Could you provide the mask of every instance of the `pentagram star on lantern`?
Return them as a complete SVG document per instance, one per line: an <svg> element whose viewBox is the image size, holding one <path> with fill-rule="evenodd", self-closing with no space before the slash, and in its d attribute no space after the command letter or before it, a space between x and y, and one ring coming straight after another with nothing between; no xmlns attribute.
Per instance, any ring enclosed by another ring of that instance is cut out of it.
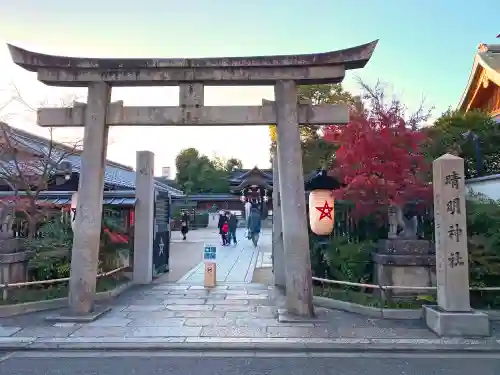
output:
<svg viewBox="0 0 500 375"><path fill-rule="evenodd" d="M334 220L333 219L332 215L333 207L329 206L328 202L326 200L323 206L315 207L319 212L320 210L320 215L319 219L320 221L324 218L329 218L330 220Z"/></svg>

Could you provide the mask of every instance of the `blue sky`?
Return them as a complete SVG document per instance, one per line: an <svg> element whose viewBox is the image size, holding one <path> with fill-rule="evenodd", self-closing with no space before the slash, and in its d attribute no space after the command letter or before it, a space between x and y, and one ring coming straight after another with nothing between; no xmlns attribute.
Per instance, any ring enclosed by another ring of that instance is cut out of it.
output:
<svg viewBox="0 0 500 375"><path fill-rule="evenodd" d="M344 48L379 39L379 44L369 64L362 70L348 72L344 83L346 88L356 92L355 75L372 84L378 79L391 85L392 89L411 107L416 106L424 95L429 106L435 106L436 116L450 106L456 106L466 84L477 46L480 42L500 43L495 37L500 31L500 23L492 21L493 15L500 15L500 2L492 0L465 1L461 0L385 0L321 0L227 1L217 0L149 1L141 2L106 0L81 2L20 0L12 1L2 0L0 4L2 19L0 26L0 67L4 72L0 85L14 82L31 103L42 101L56 101L73 93L84 96L86 92L46 87L36 81L36 76L13 66L3 44L8 41L30 49L46 53L111 57L185 57L253 55L320 52ZM135 162L135 150L148 149L155 153L157 170L164 166L173 166L175 156L182 148L192 146L209 155L215 153L228 157L235 156L242 159L246 167L257 165L264 167L268 164L268 136L265 127L242 128L207 128L203 129L159 128L112 129L108 157L132 166ZM260 104L262 97L273 99L272 87L254 87L250 88L206 88L206 105ZM121 99L130 105L175 105L178 101L175 88L115 89L112 100ZM11 117L11 123L29 130L37 130L32 118L25 114ZM58 137L78 137L79 131L58 130Z"/></svg>

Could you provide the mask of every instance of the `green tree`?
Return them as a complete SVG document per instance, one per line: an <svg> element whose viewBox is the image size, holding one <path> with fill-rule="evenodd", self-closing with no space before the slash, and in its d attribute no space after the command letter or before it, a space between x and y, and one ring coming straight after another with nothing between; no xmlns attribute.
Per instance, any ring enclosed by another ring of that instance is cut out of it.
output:
<svg viewBox="0 0 500 375"><path fill-rule="evenodd" d="M471 132L478 137L480 150L482 156L483 168L482 175L496 174L500 173L500 150L498 146L500 143L500 125L495 122L488 113L477 111L473 111L465 113L458 111L449 109L438 118L432 126L423 129L428 135L429 140L425 146L426 157L432 160L446 153L451 153L464 157L467 177L474 177L478 176L477 163L477 155L474 141L466 136L467 132Z"/></svg>
<svg viewBox="0 0 500 375"><path fill-rule="evenodd" d="M308 125L301 125L300 131L303 155L303 166L304 174L308 174L318 168L322 167L326 168L330 166L333 160L337 146L323 139L320 126ZM301 101L310 101L313 105L326 104L346 104L354 108L359 108L361 101L343 88L341 84L318 84L316 85L299 86L298 91L298 99ZM276 127L272 125L268 128L271 140L271 152L274 148L277 137L276 131Z"/></svg>
<svg viewBox="0 0 500 375"><path fill-rule="evenodd" d="M226 193L229 189L229 181L228 183L229 173L236 168L241 168L242 163L239 159L231 158L227 160L216 156L212 158L200 154L199 151L193 148L182 150L176 158L176 166L177 172L176 177L176 181L187 194L196 193Z"/></svg>
<svg viewBox="0 0 500 375"><path fill-rule="evenodd" d="M226 163L225 168L227 172L231 172L235 170L236 169L241 169L243 168L241 160L236 158L231 158L226 161Z"/></svg>

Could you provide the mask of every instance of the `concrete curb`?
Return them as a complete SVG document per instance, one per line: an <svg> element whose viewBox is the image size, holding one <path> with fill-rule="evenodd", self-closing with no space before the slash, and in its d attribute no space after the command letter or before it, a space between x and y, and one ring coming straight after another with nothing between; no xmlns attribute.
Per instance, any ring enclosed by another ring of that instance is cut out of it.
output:
<svg viewBox="0 0 500 375"><path fill-rule="evenodd" d="M57 339L25 337L13 338L14 337L0 338L0 350L19 351L72 350L122 350L191 351L209 351L213 352L228 351L237 351L314 352L387 352L416 352L420 353L431 352L476 352L500 353L500 343L496 340L433 339L351 339L347 338L331 339L275 338L235 338L242 340L234 342L226 341L230 338L207 338L212 340L205 341L201 338L194 337L192 342L172 342L172 339L150 338L61 338Z"/></svg>
<svg viewBox="0 0 500 375"><path fill-rule="evenodd" d="M17 304L0 306L0 318L9 317L30 313L44 311L57 309L66 307L68 304L68 297L49 300L36 301ZM132 280L120 285L113 289L105 292L100 292L96 294L96 301L100 301L115 298L133 286Z"/></svg>
<svg viewBox="0 0 500 375"><path fill-rule="evenodd" d="M313 301L316 306L344 311L358 314L369 317L385 319L412 320L419 320L423 318L423 309L393 309L381 308L366 306L350 302L342 301L324 297L314 296Z"/></svg>
<svg viewBox="0 0 500 375"><path fill-rule="evenodd" d="M367 306L350 302L342 301L329 298L326 297L314 296L313 301L314 305L321 307L353 313L374 318L401 320L419 320L423 319L424 315L423 309L397 309L379 308ZM500 321L500 310L476 310L488 315L490 321Z"/></svg>

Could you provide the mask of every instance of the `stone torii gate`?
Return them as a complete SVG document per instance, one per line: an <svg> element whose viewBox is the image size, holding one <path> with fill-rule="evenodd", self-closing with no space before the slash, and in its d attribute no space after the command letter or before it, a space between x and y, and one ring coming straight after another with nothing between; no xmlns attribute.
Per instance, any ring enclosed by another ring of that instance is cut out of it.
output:
<svg viewBox="0 0 500 375"><path fill-rule="evenodd" d="M38 112L38 124L45 127L85 126L79 189L78 212L75 228L71 267L69 305L73 314L84 315L93 312L102 213L103 179L106 156L108 126L167 126L278 125L277 158L274 163L278 171L279 183L275 187L278 198L274 208L281 220L282 233L274 234L284 249L284 270L288 312L302 316L313 316L311 268L299 130L298 124L324 125L329 124L346 124L348 120L348 108L343 105L323 105L313 106L309 103L297 103L297 85L308 84L338 83L342 81L346 70L362 68L367 64L376 46L374 42L343 50L316 54L246 57L179 59L122 59L62 57L31 52L12 45L8 46L14 63L38 75L38 80L48 85L72 87L88 87L87 104L78 104L71 108L41 108ZM272 85L275 89L275 102L265 101L262 106L204 106L204 85L235 86ZM179 86L179 107L149 107L123 106L123 102L109 103L112 86ZM137 248L134 251L152 251Z"/></svg>

